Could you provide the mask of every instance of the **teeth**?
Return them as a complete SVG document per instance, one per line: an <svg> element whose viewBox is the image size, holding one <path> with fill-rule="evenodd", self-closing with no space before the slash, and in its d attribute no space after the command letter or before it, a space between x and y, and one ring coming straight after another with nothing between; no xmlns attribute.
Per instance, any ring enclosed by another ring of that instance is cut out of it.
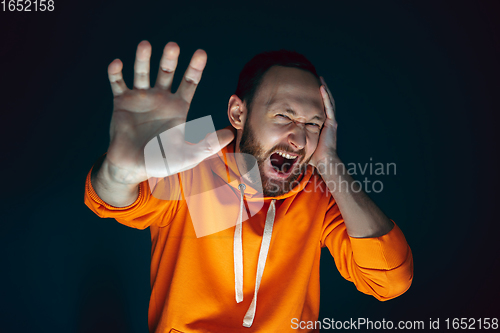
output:
<svg viewBox="0 0 500 333"><path fill-rule="evenodd" d="M298 156L293 156L285 153L279 152L277 152L279 155L288 159L296 159L297 157Z"/></svg>

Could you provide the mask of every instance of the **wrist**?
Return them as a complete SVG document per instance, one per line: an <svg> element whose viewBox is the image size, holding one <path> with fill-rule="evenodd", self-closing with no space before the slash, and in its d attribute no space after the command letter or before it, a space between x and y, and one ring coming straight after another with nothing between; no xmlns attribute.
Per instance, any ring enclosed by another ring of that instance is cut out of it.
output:
<svg viewBox="0 0 500 333"><path fill-rule="evenodd" d="M328 176L339 175L339 170L341 175L344 168L345 170L343 163L335 152L332 152L317 162L316 167L320 175L324 176Z"/></svg>
<svg viewBox="0 0 500 333"><path fill-rule="evenodd" d="M132 177L136 174L127 170L119 168L107 159L106 158L103 162L102 166L99 171L98 175L100 179L107 182L111 182L117 185L130 188L134 188L139 185L141 181L136 180Z"/></svg>
<svg viewBox="0 0 500 333"><path fill-rule="evenodd" d="M107 204L116 207L126 207L135 202L137 199L140 192L138 184L127 184L114 180L109 169L110 165L103 160L101 165L96 164L92 170L91 177L91 185L98 198ZM94 170L97 166L99 170Z"/></svg>

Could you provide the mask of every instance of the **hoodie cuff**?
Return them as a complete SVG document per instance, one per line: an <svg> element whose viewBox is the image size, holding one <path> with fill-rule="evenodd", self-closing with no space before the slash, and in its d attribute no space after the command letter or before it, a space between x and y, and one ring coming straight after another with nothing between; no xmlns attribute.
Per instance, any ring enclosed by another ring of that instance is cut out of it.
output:
<svg viewBox="0 0 500 333"><path fill-rule="evenodd" d="M355 238L349 236L353 253L354 260L358 266L369 269L390 270L399 266L406 261L408 254L408 244L400 228L391 220L394 224L393 229L383 236L370 238Z"/></svg>
<svg viewBox="0 0 500 333"><path fill-rule="evenodd" d="M144 191L143 187L144 185L143 183L139 184L139 190L138 197L135 202L127 206L123 207L117 207L110 205L100 198L94 189L91 183L91 175L93 167L92 167L87 175L85 187L85 198L86 204L89 199L94 202L94 206L103 206L98 208L113 211L126 211L131 209L138 205L143 199L143 195Z"/></svg>

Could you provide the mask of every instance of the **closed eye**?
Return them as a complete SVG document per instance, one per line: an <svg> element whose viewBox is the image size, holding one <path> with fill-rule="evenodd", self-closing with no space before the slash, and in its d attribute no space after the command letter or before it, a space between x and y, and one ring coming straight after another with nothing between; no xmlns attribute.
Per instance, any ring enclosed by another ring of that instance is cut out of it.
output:
<svg viewBox="0 0 500 333"><path fill-rule="evenodd" d="M284 120L290 120L291 122L291 118L286 115L282 114L276 114L276 118L277 117ZM322 126L320 124L316 123L306 123L307 126L311 126L320 129Z"/></svg>
<svg viewBox="0 0 500 333"><path fill-rule="evenodd" d="M282 114L278 114L275 116L289 120L292 120L287 116Z"/></svg>

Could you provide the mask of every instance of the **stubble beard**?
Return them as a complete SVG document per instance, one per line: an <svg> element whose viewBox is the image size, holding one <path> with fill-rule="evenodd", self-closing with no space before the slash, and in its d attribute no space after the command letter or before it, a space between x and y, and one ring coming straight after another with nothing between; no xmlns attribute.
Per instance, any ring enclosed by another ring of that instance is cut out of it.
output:
<svg viewBox="0 0 500 333"><path fill-rule="evenodd" d="M290 151L289 147L278 144L267 152L262 147L257 141L251 128L249 119L247 119L244 126L242 135L239 146L240 152L251 155L256 159L262 185L263 195L266 197L276 197L287 193L293 189L298 183L297 179L305 172L310 158L306 161L299 161L300 165L295 165L290 175L285 179L279 179L268 177L264 172L264 164L268 157L277 150ZM251 170L254 165L255 161L251 160L243 155L243 161L245 164L246 170ZM249 173L249 181L254 183L259 181ZM298 158L303 159L305 155L304 150L300 150Z"/></svg>

